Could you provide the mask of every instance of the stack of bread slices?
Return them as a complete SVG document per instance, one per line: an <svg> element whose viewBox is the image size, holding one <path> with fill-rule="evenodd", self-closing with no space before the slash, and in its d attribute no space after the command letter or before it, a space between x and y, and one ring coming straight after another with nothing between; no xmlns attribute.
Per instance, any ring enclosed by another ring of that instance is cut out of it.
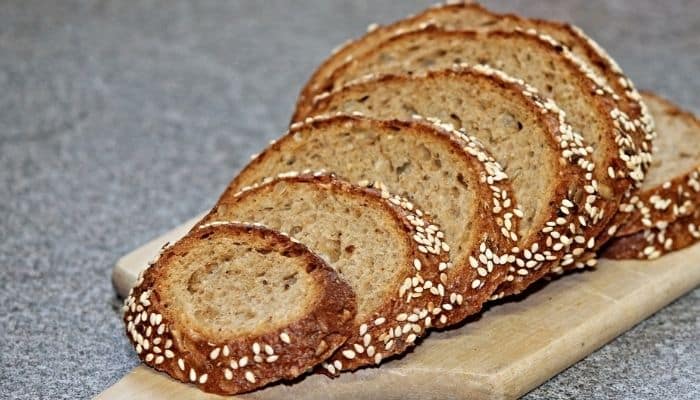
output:
<svg viewBox="0 0 700 400"><path fill-rule="evenodd" d="M700 120L652 93L640 94L611 57L581 30L569 24L494 13L474 3L454 3L434 7L384 27L373 27L363 36L342 46L319 67L301 92L289 131L254 158L232 181L211 211L181 240L165 249L141 276L124 304L127 333L141 359L148 365L209 392L229 394L251 391L276 381L293 379L310 371L332 375L382 363L416 345L430 330L447 328L478 312L486 302L521 293L536 281L571 269L595 266L597 254L612 258L651 259L687 246L700 238L700 150L686 147L700 136Z"/></svg>

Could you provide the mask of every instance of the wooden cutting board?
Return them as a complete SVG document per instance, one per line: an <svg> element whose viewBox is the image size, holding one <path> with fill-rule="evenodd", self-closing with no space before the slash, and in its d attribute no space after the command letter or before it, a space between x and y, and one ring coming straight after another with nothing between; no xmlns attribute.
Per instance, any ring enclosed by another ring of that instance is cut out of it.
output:
<svg viewBox="0 0 700 400"><path fill-rule="evenodd" d="M475 319L459 328L443 332L433 332L412 353L382 366L345 374L333 380L315 374L291 385L278 384L253 393L235 398L266 399L420 399L510 399L519 397L592 352L677 298L700 284L700 244L653 261L601 261L597 270L571 274L549 283L524 298L491 306ZM221 397L204 393L192 386L181 383L143 366L139 366L96 398L101 400L136 399L212 399ZM141 247L119 260L113 272L113 279L119 294L124 295L148 261L153 259L164 242L177 240L200 218L196 218Z"/></svg>

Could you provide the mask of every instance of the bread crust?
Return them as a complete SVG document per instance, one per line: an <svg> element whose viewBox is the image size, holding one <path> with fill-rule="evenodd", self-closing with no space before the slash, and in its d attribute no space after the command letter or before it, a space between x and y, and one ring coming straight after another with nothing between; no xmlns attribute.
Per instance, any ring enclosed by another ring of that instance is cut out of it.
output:
<svg viewBox="0 0 700 400"><path fill-rule="evenodd" d="M203 391L221 394L233 394L251 391L281 379L294 379L328 357L350 337L347 321L352 320L356 311L355 294L331 267L301 244L278 232L259 226L235 223L223 223L197 228L173 245L164 249L160 256L141 276L125 301L124 314L127 336L136 349L139 357L145 364L182 382L194 384ZM207 236L231 236L256 243L260 242L273 248L303 258L307 264L306 271L321 288L320 295L303 317L282 328L259 335L245 335L223 342L218 337L207 337L194 326L186 326L168 308L161 283L171 261L195 246Z"/></svg>
<svg viewBox="0 0 700 400"><path fill-rule="evenodd" d="M295 146L299 140L306 140L315 133L321 135L325 129L357 127L390 134L414 135L431 140L445 143L469 165L469 169L461 172L474 176L474 181L481 183L470 188L478 199L469 218L480 223L472 225L474 232L470 235L481 239L468 245L462 244L473 257L460 266L452 257L454 266L448 272L448 280L445 289L446 296L454 308L443 313L447 318L447 323L441 325L452 325L479 311L482 305L506 278L508 255L517 242L517 230L521 213L513 197L511 183L502 168L476 139L454 129L451 125L435 120L430 120L418 117L414 121L378 120L359 116L337 115L317 118L292 126L287 133L257 156L237 175L227 188L223 197L228 197L259 179L260 174L255 172L262 166L271 163L277 153L291 154L290 146ZM355 182L361 186L372 186L381 190L383 186L378 182ZM332 170L342 176L348 177L342 169L337 170L326 165L327 170ZM367 164L365 176L372 176L372 166ZM390 192L405 188L383 188ZM460 279L450 279L457 274ZM453 239L452 246L457 246ZM421 207L419 200L417 206Z"/></svg>
<svg viewBox="0 0 700 400"><path fill-rule="evenodd" d="M652 260L674 251L688 247L700 241L700 209L696 209L693 213L677 219L662 229L654 227L637 232L627 236L617 237L611 240L603 250L602 256L611 259L623 259Z"/></svg>
<svg viewBox="0 0 700 400"><path fill-rule="evenodd" d="M408 265L407 272L401 279L402 284L395 288L394 296L385 300L382 306L378 307L368 320L359 322L350 322L351 334L345 343L323 363L324 372L334 376L340 372L378 364L385 358L402 353L415 345L417 340L432 326L442 326L448 323L446 312L455 308L444 295L448 277L443 271L449 267L449 245L440 239L439 228L421 211L408 201L384 191L354 185L326 172L306 173L288 172L244 188L236 193L229 193L222 197L212 211L199 222L197 226L222 217L216 213L221 206L231 207L251 196L258 194L263 195L279 182L307 184L338 195L346 194L357 198L360 204L371 204L386 211L387 215L396 221L401 230L400 234L409 249L405 261ZM427 230L432 231L434 235L426 235Z"/></svg>
<svg viewBox="0 0 700 400"><path fill-rule="evenodd" d="M430 82L440 79L474 79L478 82L485 82L507 92L510 97L518 99L540 122L545 131L549 133L545 139L551 151L559 157L558 162L550 167L559 172L559 178L550 197L550 213L538 234L523 241L519 247L514 249L511 259L512 263L507 280L496 293L497 297L518 293L544 275L560 261L566 265L573 263L576 257L595 244L591 237L581 232L582 220L587 224L598 223L601 203L591 172L593 168L589 151L582 139L566 122L564 114L552 101L541 98L535 89L496 70L483 66L476 66L428 72L420 76L385 75L351 84L341 89L317 98L314 111L320 115L331 113L333 104L337 100L391 85L403 86L419 80Z"/></svg>
<svg viewBox="0 0 700 400"><path fill-rule="evenodd" d="M644 230L655 228L661 231L669 224L685 216L691 215L700 203L700 159L694 167L682 174L674 177L668 177L667 181L655 187L640 192L631 198L626 207L621 209L620 213L626 217L625 222L616 233L617 237L628 236ZM651 92L643 92L643 97L662 106L664 113L673 118L681 119L685 125L696 130L700 139L700 119L692 113L683 109L666 99Z"/></svg>

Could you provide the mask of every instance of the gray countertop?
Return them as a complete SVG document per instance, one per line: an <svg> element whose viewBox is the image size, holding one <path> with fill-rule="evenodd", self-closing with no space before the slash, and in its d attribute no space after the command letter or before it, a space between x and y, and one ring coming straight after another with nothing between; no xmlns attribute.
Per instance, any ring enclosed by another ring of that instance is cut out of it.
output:
<svg viewBox="0 0 700 400"><path fill-rule="evenodd" d="M234 1L3 1L0 6L0 398L87 398L96 395L138 364L123 334L116 298L110 282L110 270L119 256L210 206L227 182L249 157L284 130L298 90L313 69L335 44L362 32L369 22L386 22L429 4L416 1ZM608 49L640 87L654 89L696 112L700 111L700 1L582 1L489 2L494 8L575 21ZM575 398L700 399L700 290L695 290L527 395L529 399Z"/></svg>

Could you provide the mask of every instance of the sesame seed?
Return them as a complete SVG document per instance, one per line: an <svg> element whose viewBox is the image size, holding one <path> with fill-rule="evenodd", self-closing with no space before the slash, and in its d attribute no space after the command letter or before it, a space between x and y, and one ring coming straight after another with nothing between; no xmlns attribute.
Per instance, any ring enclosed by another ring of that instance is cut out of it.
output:
<svg viewBox="0 0 700 400"><path fill-rule="evenodd" d="M208 378L208 374L202 374L199 378L199 382L200 384L204 384L206 383Z"/></svg>
<svg viewBox="0 0 700 400"><path fill-rule="evenodd" d="M177 362L179 368L183 371L185 370L185 366L184 361L181 357Z"/></svg>
<svg viewBox="0 0 700 400"><path fill-rule="evenodd" d="M413 262L414 268L419 271L420 271L422 266L420 260L416 259L414 259Z"/></svg>
<svg viewBox="0 0 700 400"><path fill-rule="evenodd" d="M241 368L246 366L247 365L249 360L247 356L245 356L241 358L238 363Z"/></svg>
<svg viewBox="0 0 700 400"><path fill-rule="evenodd" d="M377 326L381 325L387 320L384 317L380 317L376 319L375 319L374 323L376 327Z"/></svg>
<svg viewBox="0 0 700 400"><path fill-rule="evenodd" d="M252 344L252 352L253 350L254 354L258 354L260 353L261 349L260 345L256 342Z"/></svg>
<svg viewBox="0 0 700 400"><path fill-rule="evenodd" d="M223 350L222 352L223 356L228 357L230 353L230 349L227 344L223 346Z"/></svg>
<svg viewBox="0 0 700 400"><path fill-rule="evenodd" d="M289 344L291 343L291 340L288 334L284 332L283 332L281 333L280 334L280 338L284 343Z"/></svg>
<svg viewBox="0 0 700 400"><path fill-rule="evenodd" d="M361 336L367 333L368 328L367 324L364 323L360 326L359 331L359 335Z"/></svg>
<svg viewBox="0 0 700 400"><path fill-rule="evenodd" d="M226 380L232 380L233 378L233 373L230 369L226 368L224 370L224 376Z"/></svg>
<svg viewBox="0 0 700 400"><path fill-rule="evenodd" d="M256 381L256 379L254 375L251 371L246 371L245 374L245 378L248 382L253 383L257 382Z"/></svg>
<svg viewBox="0 0 700 400"><path fill-rule="evenodd" d="M189 378L191 382L195 382L197 379L196 371L192 368L191 368L189 372Z"/></svg>
<svg viewBox="0 0 700 400"><path fill-rule="evenodd" d="M354 351L352 350L345 350L341 352L343 356L348 359L354 359L356 355Z"/></svg>
<svg viewBox="0 0 700 400"><path fill-rule="evenodd" d="M215 348L210 352L210 356L209 354L211 360L214 360L218 358L220 352L220 348Z"/></svg>

